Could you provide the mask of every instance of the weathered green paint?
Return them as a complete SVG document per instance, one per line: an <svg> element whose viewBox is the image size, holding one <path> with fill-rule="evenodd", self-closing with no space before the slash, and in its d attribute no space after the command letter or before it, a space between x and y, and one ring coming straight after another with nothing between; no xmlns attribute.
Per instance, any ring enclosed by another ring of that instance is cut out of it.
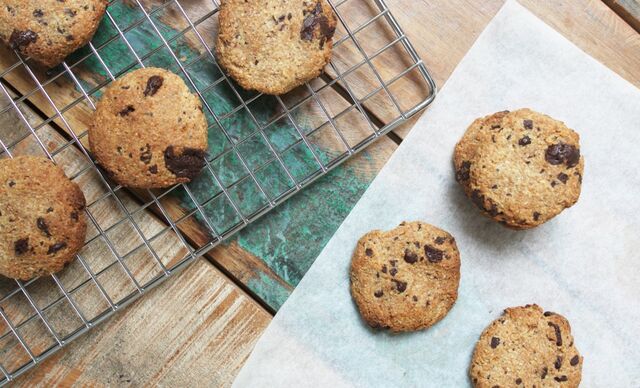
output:
<svg viewBox="0 0 640 388"><path fill-rule="evenodd" d="M219 117L233 111L241 102L226 81L211 87L222 75L212 59L189 46L180 38L171 44L173 51L187 70L191 79L204 96L208 106L205 110L209 124L209 147L210 163L217 176L218 180L207 169L189 185L190 195L181 187L173 191L187 210L193 210L196 206L192 198L203 208L206 221L198 212L196 216L203 225L211 226L218 235L242 222L231 203L222 192L221 185L227 188L230 198L246 217L295 185L276 160L266 163L273 156L264 137L281 155L283 162L298 182L319 169L309 148L302 143L291 146L301 138L288 118L280 119L265 129L264 134L256 133L256 122L262 125L270 121L279 110L277 100L265 95L251 104L252 118L244 108L217 123L209 108ZM374 177L359 176L353 168L346 164L322 178L234 237L241 247L261 259L288 284L295 287ZM118 39L99 49L101 59L115 76L129 68L139 68L137 60L122 40ZM247 286L273 308L278 309L290 294L278 281L263 274L248 281ZM134 51L139 55L143 55L158 47L164 46L151 25L146 21L125 34ZM109 79L109 75L97 57L91 56L82 65L79 77L84 89L88 90ZM117 1L109 7L109 11L122 30L144 17L139 8ZM143 61L144 65L170 69L186 79L165 47ZM94 47L99 47L118 33L109 20L105 18L93 40ZM153 16L154 22L167 41L176 36L177 31L163 23L161 12ZM313 150L323 162L333 159L338 151L315 144ZM266 193L261 193L243 165L238 152L250 170L265 165L255 173L255 178L263 187ZM305 133L308 129L304 116L296 113L293 118ZM73 55L69 63L91 52L86 47ZM372 164L373 159L365 152L362 158ZM252 93L242 91L244 99ZM238 153L229 150L236 144ZM92 96L98 98L102 92L98 91ZM225 135L220 125L228 131Z"/></svg>

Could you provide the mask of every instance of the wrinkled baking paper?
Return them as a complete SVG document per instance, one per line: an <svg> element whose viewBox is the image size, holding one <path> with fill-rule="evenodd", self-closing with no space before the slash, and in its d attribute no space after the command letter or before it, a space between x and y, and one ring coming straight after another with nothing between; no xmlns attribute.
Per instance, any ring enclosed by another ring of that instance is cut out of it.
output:
<svg viewBox="0 0 640 388"><path fill-rule="evenodd" d="M425 113L333 237L263 335L236 380L235 387L336 386L387 387L394 386L469 387L468 368L474 346L482 330L507 307L536 302L547 310L559 312L569 319L577 347L584 356L582 387L640 387L640 90L593 59L515 2L507 2L458 66L429 110ZM585 165L582 194L577 204L543 226L527 231L511 231L481 216L455 182L451 159L454 145L474 118L505 109L513 110L524 106L553 116L580 132ZM404 220L424 220L454 234L461 252L461 280L458 301L445 319L426 331L397 335L373 331L363 323L350 296L348 272L352 252L359 237L371 229L391 229Z"/></svg>

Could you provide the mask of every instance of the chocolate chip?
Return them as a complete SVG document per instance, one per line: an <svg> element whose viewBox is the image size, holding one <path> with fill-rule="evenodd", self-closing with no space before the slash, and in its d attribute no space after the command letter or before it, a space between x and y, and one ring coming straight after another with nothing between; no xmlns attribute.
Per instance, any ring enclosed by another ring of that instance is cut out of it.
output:
<svg viewBox="0 0 640 388"><path fill-rule="evenodd" d="M374 254L373 253L372 249L368 248L366 248L365 251L366 256L370 257Z"/></svg>
<svg viewBox="0 0 640 388"><path fill-rule="evenodd" d="M70 214L70 218L75 221L78 221L79 217L79 215L77 211L72 211Z"/></svg>
<svg viewBox="0 0 640 388"><path fill-rule="evenodd" d="M490 345L492 349L498 348L496 347L499 346L500 342L500 339L497 337L492 337L491 340Z"/></svg>
<svg viewBox="0 0 640 388"><path fill-rule="evenodd" d="M146 87L143 93L145 97L148 96L154 96L163 84L164 79L160 76L155 75L153 76L152 76L148 79Z"/></svg>
<svg viewBox="0 0 640 388"><path fill-rule="evenodd" d="M396 284L396 288L399 293L401 293L405 291L407 287L407 284L408 283L393 279L391 280Z"/></svg>
<svg viewBox="0 0 640 388"><path fill-rule="evenodd" d="M425 245L424 249L425 251L426 256L429 262L433 263L437 263L443 260L444 252L429 245Z"/></svg>
<svg viewBox="0 0 640 388"><path fill-rule="evenodd" d="M538 221L540 216L541 216L541 213L537 212L533 212L533 217L534 221Z"/></svg>
<svg viewBox="0 0 640 388"><path fill-rule="evenodd" d="M383 296L383 292L382 290L378 290L374 292L374 296L377 298L379 298Z"/></svg>
<svg viewBox="0 0 640 388"><path fill-rule="evenodd" d="M479 208L487 212L493 217L501 213L497 208L497 205L489 198L485 198L484 194L481 194L480 190L473 190L471 194L471 199L474 204ZM491 206L487 206L485 203L485 200L491 204ZM509 195L509 193L506 194Z"/></svg>
<svg viewBox="0 0 640 388"><path fill-rule="evenodd" d="M456 172L455 178L457 182L460 182L469 180L470 176L470 172L471 162L469 161L463 161L460 168Z"/></svg>
<svg viewBox="0 0 640 388"><path fill-rule="evenodd" d="M522 383L522 379L521 378L517 378L515 381L516 384L518 385Z"/></svg>
<svg viewBox="0 0 640 388"><path fill-rule="evenodd" d="M38 229L39 229L48 237L52 236L51 235L48 229L48 226L44 218L40 217L38 217L36 222Z"/></svg>
<svg viewBox="0 0 640 388"><path fill-rule="evenodd" d="M172 173L178 177L184 177L190 179L194 179L205 165L205 153L203 150L191 148L184 148L180 155L176 154L173 146L170 146L165 149L164 156L165 165Z"/></svg>
<svg viewBox="0 0 640 388"><path fill-rule="evenodd" d="M555 180L550 182L551 187L555 187L557 184L557 183Z"/></svg>
<svg viewBox="0 0 640 388"><path fill-rule="evenodd" d="M150 145L147 143L144 147L140 148L141 153L140 155L140 159L143 163L148 164L149 164L152 158L152 153L150 149Z"/></svg>
<svg viewBox="0 0 640 388"><path fill-rule="evenodd" d="M391 276L395 276L396 275L398 271L397 268L393 267L395 268L391 268L389 272Z"/></svg>
<svg viewBox="0 0 640 388"><path fill-rule="evenodd" d="M48 213L54 212L52 211L55 210L51 207L50 207L45 211Z"/></svg>
<svg viewBox="0 0 640 388"><path fill-rule="evenodd" d="M499 124L493 124L492 126L491 124L491 129L497 129L501 128L501 125Z"/></svg>
<svg viewBox="0 0 640 388"><path fill-rule="evenodd" d="M418 297L414 295L412 298L413 301L416 302L418 301Z"/></svg>
<svg viewBox="0 0 640 388"><path fill-rule="evenodd" d="M131 105L127 105L126 107L119 112L117 114L123 117L129 115L130 113L135 111L135 108Z"/></svg>
<svg viewBox="0 0 640 388"><path fill-rule="evenodd" d="M14 250L17 255L19 255L23 254L27 252L29 248L29 240L28 238L24 238L18 240L14 242Z"/></svg>
<svg viewBox="0 0 640 388"><path fill-rule="evenodd" d="M47 252L47 254L53 254L65 248L68 245L64 242L58 242L54 244L49 246L49 248Z"/></svg>
<svg viewBox="0 0 640 388"><path fill-rule="evenodd" d="M558 370L561 368L563 359L562 358L561 356L557 356L557 357L554 363L554 367Z"/></svg>
<svg viewBox="0 0 640 388"><path fill-rule="evenodd" d="M440 237L440 236L438 237L434 240L435 244L440 245L444 244L446 240L444 237Z"/></svg>
<svg viewBox="0 0 640 388"><path fill-rule="evenodd" d="M418 260L418 256L416 253L409 251L411 250L406 249L405 251L404 258L405 262L412 264L416 263Z"/></svg>
<svg viewBox="0 0 640 388"><path fill-rule="evenodd" d="M558 376L554 377L554 380L558 382L564 382L568 381L568 377L565 375L561 375L563 376Z"/></svg>
<svg viewBox="0 0 640 388"><path fill-rule="evenodd" d="M392 266L395 267L398 261L396 260L391 260L389 261Z"/></svg>
<svg viewBox="0 0 640 388"><path fill-rule="evenodd" d="M9 181L8 184L9 187L11 187L15 186L15 182L13 181Z"/></svg>
<svg viewBox="0 0 640 388"><path fill-rule="evenodd" d="M556 340L556 345L558 346L562 346L562 339L560 327L556 324L552 322L548 322L548 325L554 328L555 332Z"/></svg>
<svg viewBox="0 0 640 388"><path fill-rule="evenodd" d="M525 119L524 121L523 119L523 125L525 129L532 129L533 127L533 121L529 119Z"/></svg>
<svg viewBox="0 0 640 388"><path fill-rule="evenodd" d="M574 167L579 163L580 157L580 153L579 149L572 145L567 144L563 143L558 143L548 147L545 153L545 158L547 162L553 165L565 164L569 167Z"/></svg>
<svg viewBox="0 0 640 388"><path fill-rule="evenodd" d="M44 15L41 9L37 9L33 11L33 16L37 18L39 18L43 16Z"/></svg>
<svg viewBox="0 0 640 388"><path fill-rule="evenodd" d="M575 355L570 361L570 365L572 366L576 366L579 363L580 359L578 355Z"/></svg>
<svg viewBox="0 0 640 388"><path fill-rule="evenodd" d="M148 168L148 171L152 174L157 174L158 170L158 169L157 165L153 165Z"/></svg>
<svg viewBox="0 0 640 388"><path fill-rule="evenodd" d="M557 177L557 179L561 181L565 185L569 178L567 174L563 173L559 173Z"/></svg>
<svg viewBox="0 0 640 388"><path fill-rule="evenodd" d="M523 136L519 141L519 145L521 146L525 146L531 144L531 140L529 136Z"/></svg>
<svg viewBox="0 0 640 388"><path fill-rule="evenodd" d="M382 269L381 267L381 272L386 273L387 273L387 268L386 264L383 264Z"/></svg>
<svg viewBox="0 0 640 388"><path fill-rule="evenodd" d="M555 313L550 311L546 311L542 314L546 317L550 317L549 316L555 315Z"/></svg>
<svg viewBox="0 0 640 388"><path fill-rule="evenodd" d="M27 29L28 30L21 31L17 30L13 30L11 35L9 41L11 48L15 50L23 48L36 41L38 37L37 33Z"/></svg>
<svg viewBox="0 0 640 388"><path fill-rule="evenodd" d="M542 368L541 379L545 379L548 373L548 369L546 366Z"/></svg>
<svg viewBox="0 0 640 388"><path fill-rule="evenodd" d="M77 11L73 10L74 9L65 8L64 11L64 13L70 17L75 17L77 15Z"/></svg>
<svg viewBox="0 0 640 388"><path fill-rule="evenodd" d="M303 40L309 41L313 40L316 27L318 27L319 33L316 37L326 41L332 38L335 32L335 27L330 23L328 18L323 13L321 2L317 2L315 8L308 12L304 12L305 16L302 27L300 31L300 38Z"/></svg>

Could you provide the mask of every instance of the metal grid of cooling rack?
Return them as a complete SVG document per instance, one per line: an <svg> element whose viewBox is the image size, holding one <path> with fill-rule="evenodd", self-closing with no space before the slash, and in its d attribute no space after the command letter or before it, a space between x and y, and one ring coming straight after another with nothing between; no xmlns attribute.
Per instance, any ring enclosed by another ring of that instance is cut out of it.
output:
<svg viewBox="0 0 640 388"><path fill-rule="evenodd" d="M0 384L9 382L217 245L427 106L435 96L435 82L383 0L330 0L339 21L332 60L323 76L284 96L266 96L241 90L216 66L210 32L215 30L219 1L196 6L179 1L112 0L94 41L56 68L45 72L29 59L7 50L0 68L0 124L0 157L11 157L25 153L45 155L62 167L71 179L80 184L87 199L86 215L90 225L85 246L69 267L57 274L24 282L0 279ZM146 66L161 66L176 72L201 99L209 122L209 155L205 171L196 181L161 191L130 191L112 183L96 166L86 145L86 121L104 87L127 71ZM366 18L352 20L350 16L368 14ZM5 127L12 119L17 124L9 129Z"/></svg>

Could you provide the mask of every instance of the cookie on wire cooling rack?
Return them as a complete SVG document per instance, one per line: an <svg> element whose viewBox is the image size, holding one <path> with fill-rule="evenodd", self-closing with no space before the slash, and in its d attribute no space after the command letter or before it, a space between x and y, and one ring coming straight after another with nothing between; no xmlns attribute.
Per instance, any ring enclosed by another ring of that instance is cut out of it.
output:
<svg viewBox="0 0 640 388"><path fill-rule="evenodd" d="M574 388L579 386L583 360L575 346L569 323L563 316L550 312L545 312L535 304L522 307L507 308L501 317L492 322L483 332L475 347L470 368L470 375L474 388L506 387L561 387Z"/></svg>
<svg viewBox="0 0 640 388"><path fill-rule="evenodd" d="M207 146L207 123L199 98L192 93L180 77L166 70L157 68L146 68L132 71L109 85L96 107L92 123L89 129L89 140L90 146L100 166L104 168L113 180L126 187L143 188L163 188L179 183L189 182L198 175L204 166Z"/></svg>
<svg viewBox="0 0 640 388"><path fill-rule="evenodd" d="M283 94L320 75L325 65L329 62L333 45L332 40L336 27L337 19L331 7L326 0L222 0L219 12L219 32L216 45L216 53L219 63L243 88L273 95Z"/></svg>
<svg viewBox="0 0 640 388"><path fill-rule="evenodd" d="M62 62L66 56L88 43L95 33L107 7L108 0L49 0L45 1L27 0L0 0L0 39L14 49L48 67L52 67Z"/></svg>
<svg viewBox="0 0 640 388"><path fill-rule="evenodd" d="M351 293L363 319L372 327L387 329L395 332L419 330L432 326L446 315L456 301L460 276L460 256L454 238L448 233L431 225L420 222L403 222L393 230L387 231L374 230L366 234L359 240L352 258L350 277L351 283Z"/></svg>
<svg viewBox="0 0 640 388"><path fill-rule="evenodd" d="M512 111L503 111L475 120L455 147L454 157L455 177L471 200L485 215L513 229L528 229L546 222L577 202L580 195L584 165L584 159L580 153L579 135L563 123L543 114L527 109Z"/></svg>
<svg viewBox="0 0 640 388"><path fill-rule="evenodd" d="M62 169L45 158L29 156L19 156L0 160L0 274L7 277L25 280L59 271L68 263L83 246L86 230L86 224L83 212L85 205L85 198L78 185L68 179Z"/></svg>

